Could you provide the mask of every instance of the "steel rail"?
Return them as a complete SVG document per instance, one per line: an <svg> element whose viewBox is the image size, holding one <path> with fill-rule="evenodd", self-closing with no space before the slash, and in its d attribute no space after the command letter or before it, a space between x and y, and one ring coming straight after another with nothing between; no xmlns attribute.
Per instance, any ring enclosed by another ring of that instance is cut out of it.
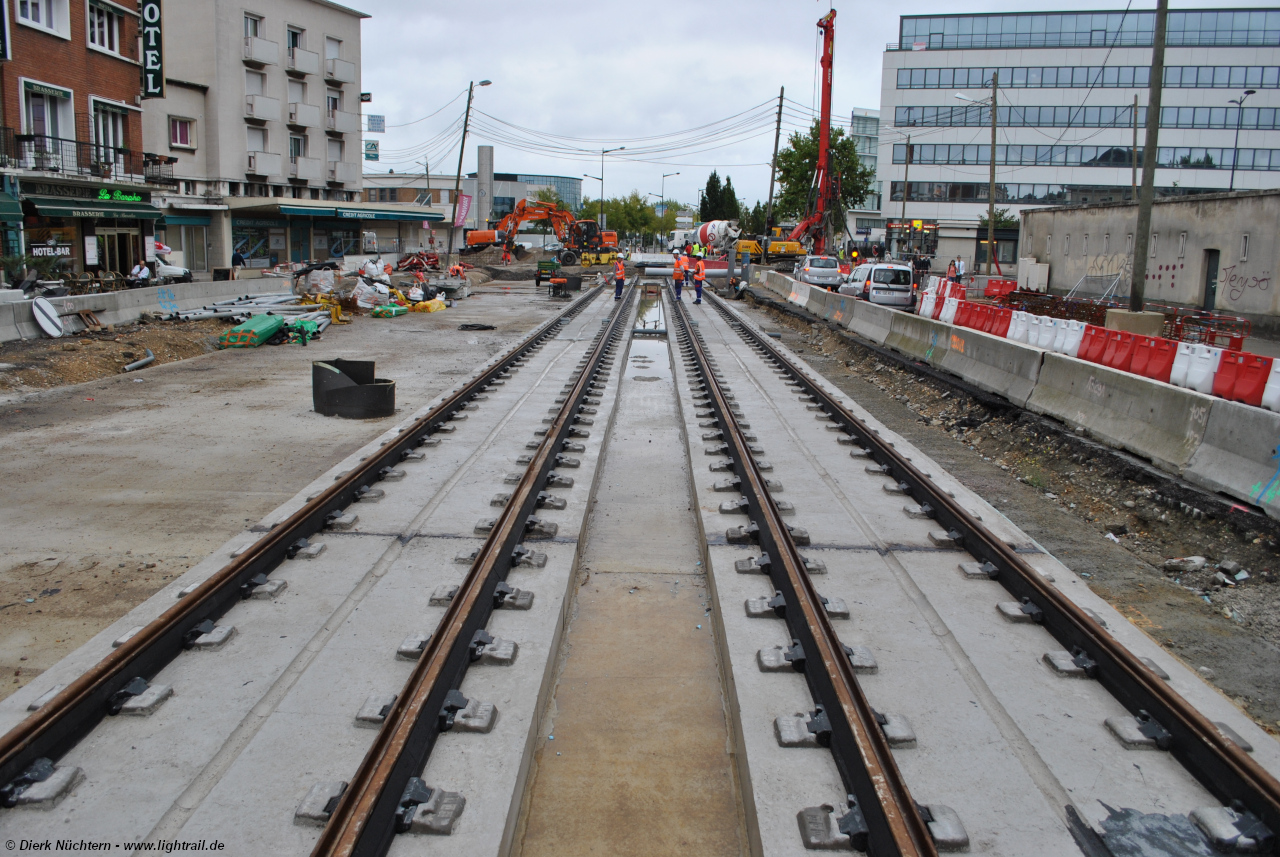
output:
<svg viewBox="0 0 1280 857"><path fill-rule="evenodd" d="M400 435L272 529L241 554L69 684L59 694L0 738L0 786L13 782L41 758L58 760L109 714L113 698L137 678L151 680L186 648L202 623L219 618L244 597L243 587L253 588L255 579L274 570L281 562L296 553L300 541L322 531L332 517L359 500L359 495L424 443L471 400L556 333L565 322L579 313L600 294L596 289L544 323L499 359L402 431Z"/></svg>
<svg viewBox="0 0 1280 857"><path fill-rule="evenodd" d="M1164 734L1159 740L1184 768L1223 804L1253 813L1272 831L1280 831L1280 783L1127 648L1112 637L1101 623L1047 582L1014 549L990 532L979 520L791 360L760 331L732 312L721 298L711 294L710 304L766 359L786 371L834 423L842 427L888 475L907 487L908 494L954 537L957 544L985 566L988 576L1000 583L1067 651L1080 655L1076 660L1134 716L1144 712Z"/></svg>
<svg viewBox="0 0 1280 857"><path fill-rule="evenodd" d="M496 586L505 579L515 563L514 554L540 501L539 488L545 484L591 390L604 384L596 379L612 370L603 364L621 339L623 321L629 316L635 290L633 284L603 326L569 393L446 611L371 746L334 809L312 852L312 857L383 857L395 838L397 812L407 812L410 818L417 807L407 798L410 781L421 776L441 730L440 720L449 692L459 687L475 653L476 642L493 612Z"/></svg>
<svg viewBox="0 0 1280 857"><path fill-rule="evenodd" d="M750 528L759 527L756 536L763 553L760 561L784 603L778 607L794 640L789 659L802 670L819 710L811 718L811 725L827 720L829 733L818 732L819 742L828 743L850 798L849 814L841 819L842 832L851 834L852 844L872 854L913 857L937 855L936 846L922 816L903 779L873 709L859 685L846 650L833 627L788 528L776 506L719 379L715 364L689 319L682 302L670 301L686 363L710 396L710 404L726 442L730 443L732 464L748 503Z"/></svg>

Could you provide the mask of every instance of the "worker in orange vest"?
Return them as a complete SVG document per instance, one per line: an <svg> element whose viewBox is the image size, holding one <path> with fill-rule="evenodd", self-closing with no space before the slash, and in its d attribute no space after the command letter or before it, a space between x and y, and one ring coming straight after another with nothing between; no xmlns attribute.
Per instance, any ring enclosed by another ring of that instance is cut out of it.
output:
<svg viewBox="0 0 1280 857"><path fill-rule="evenodd" d="M705 263L703 257L703 253L698 253L693 269L693 279L696 297L694 304L702 304L702 289L704 284L706 273Z"/></svg>
<svg viewBox="0 0 1280 857"><path fill-rule="evenodd" d="M681 300L681 295L686 271L688 266L686 262L678 250L673 253L674 257L673 268L673 282L676 300Z"/></svg>
<svg viewBox="0 0 1280 857"><path fill-rule="evenodd" d="M625 281L625 267L622 258L619 256L615 258L614 267L615 289L615 300L621 300Z"/></svg>

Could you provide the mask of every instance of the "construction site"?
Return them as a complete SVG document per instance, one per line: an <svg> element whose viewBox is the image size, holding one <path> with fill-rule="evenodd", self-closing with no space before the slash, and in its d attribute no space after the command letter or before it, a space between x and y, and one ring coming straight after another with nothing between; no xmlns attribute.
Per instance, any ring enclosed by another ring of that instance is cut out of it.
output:
<svg viewBox="0 0 1280 857"><path fill-rule="evenodd" d="M412 144L364 147L365 160L422 168L380 173L361 198L339 196L336 166L324 194L264 192L178 210L155 194L145 252L128 277L86 260L95 232L71 254L35 242L36 214L22 215L21 254L0 259L0 476L8 487L0 573L0 830L6 852L211 851L234 855L733 855L775 857L834 851L913 857L955 852L1020 857L1175 857L1275 853L1280 820L1280 344L1269 339L1261 272L1246 284L1193 218L1263 222L1278 195L1266 188L1158 199L1154 147L1132 200L1024 211L1014 269L1003 269L995 193L966 240L987 255L936 257L951 228L908 216L904 189L898 226L864 226L875 183L837 106L837 28L855 30L833 7L788 37L814 41L809 105L778 96L725 120L620 136L509 121L474 104L482 79L427 117L381 116L361 130ZM251 15L243 36L250 128L270 128L271 20ZM290 24L283 77L362 85L333 43L311 72L303 27ZM712 146L739 141L766 164L753 208L736 196L746 168ZM194 229L215 231L224 217L229 264L192 272ZM1172 288L1198 250L1214 261L1215 304ZM1169 12L1162 0L1152 32L1118 29L1152 61L1159 90ZM607 168L656 172L659 192L605 197ZM903 15L897 52L948 51L951 32L920 30ZM1089 262L1089 242L1110 248L1133 231L1126 270ZM696 204L678 176L718 157ZM599 171L600 197L588 198L562 164ZM1189 263L1166 263L1160 242L1179 232ZM288 0L302 11L364 15L318 0ZM106 234L123 220L79 211ZM451 176L431 172L445 151L458 162ZM294 173L306 170L304 143L292 144Z"/></svg>

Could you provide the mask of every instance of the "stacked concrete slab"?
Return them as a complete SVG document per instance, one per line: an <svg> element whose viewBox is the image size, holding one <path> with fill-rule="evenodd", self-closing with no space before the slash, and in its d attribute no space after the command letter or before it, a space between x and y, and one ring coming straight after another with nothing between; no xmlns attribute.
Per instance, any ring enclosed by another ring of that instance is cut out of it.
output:
<svg viewBox="0 0 1280 857"><path fill-rule="evenodd" d="M1013 341L817 289L770 270L757 282L766 292L871 341L958 376L978 388L1002 396L1014 404L1057 419L1112 446L1128 451L1196 484L1262 508L1270 517L1280 520L1280 414L1218 398Z"/></svg>

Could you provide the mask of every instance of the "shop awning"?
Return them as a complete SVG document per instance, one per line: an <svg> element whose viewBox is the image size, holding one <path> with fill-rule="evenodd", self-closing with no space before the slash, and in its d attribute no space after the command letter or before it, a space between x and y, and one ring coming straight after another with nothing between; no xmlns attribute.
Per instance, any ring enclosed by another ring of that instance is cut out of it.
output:
<svg viewBox="0 0 1280 857"><path fill-rule="evenodd" d="M165 225L187 225L208 226L211 222L210 216L186 215L182 215L166 214L163 219Z"/></svg>
<svg viewBox="0 0 1280 857"><path fill-rule="evenodd" d="M421 222L426 221L441 221L445 219L443 213L437 211L420 209L415 211L411 209L397 210L346 209L338 208L337 217L364 220L403 221Z"/></svg>
<svg viewBox="0 0 1280 857"><path fill-rule="evenodd" d="M279 208L280 213L289 216L312 217L334 217L334 208L329 208L282 205Z"/></svg>
<svg viewBox="0 0 1280 857"><path fill-rule="evenodd" d="M99 200L79 200L71 198L56 198L28 196L24 199L31 203L40 215L52 217L87 218L116 218L157 219L164 215L162 211L146 203L140 202L133 203L127 202Z"/></svg>
<svg viewBox="0 0 1280 857"><path fill-rule="evenodd" d="M0 192L0 222L21 222L23 218L23 213L19 201L11 195L5 192Z"/></svg>

